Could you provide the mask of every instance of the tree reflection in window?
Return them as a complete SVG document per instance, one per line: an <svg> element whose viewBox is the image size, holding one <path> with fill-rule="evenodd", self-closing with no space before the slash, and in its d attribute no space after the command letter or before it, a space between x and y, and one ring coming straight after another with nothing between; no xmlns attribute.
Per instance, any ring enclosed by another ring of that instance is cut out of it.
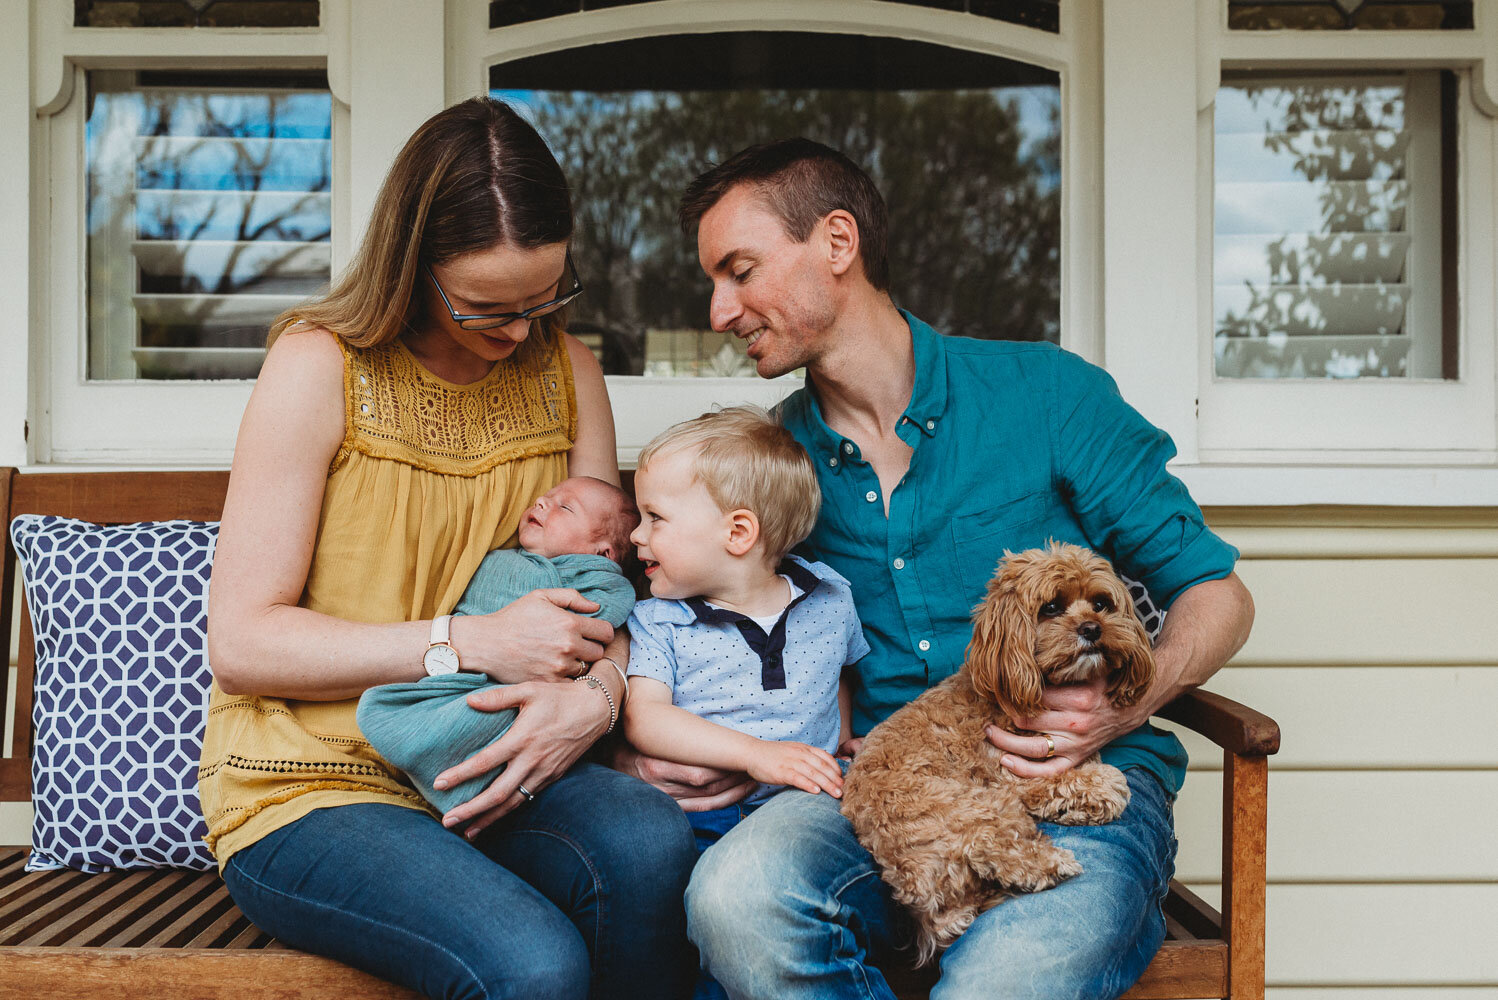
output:
<svg viewBox="0 0 1498 1000"><path fill-rule="evenodd" d="M1457 366L1454 314L1446 308L1455 222L1447 156L1452 140L1450 75L1431 72L1381 78L1237 79L1219 90L1216 121L1215 270L1216 374L1228 377L1376 377L1455 378Z"/></svg>
<svg viewBox="0 0 1498 1000"><path fill-rule="evenodd" d="M1022 64L910 42L789 33L770 36L722 35L639 40L495 66L494 93L519 105L555 150L572 185L577 208L576 257L588 289L573 309L571 329L592 346L609 372L618 374L753 375L738 342L706 330L709 285L675 219L680 192L697 173L749 144L801 134L838 148L870 172L889 202L893 299L945 333L989 338L1059 340L1060 112L1057 76Z"/></svg>
<svg viewBox="0 0 1498 1000"><path fill-rule="evenodd" d="M201 73L97 71L90 74L90 115L87 123L89 378L249 378L259 370L266 327L281 310L318 292L330 280L331 100L320 74Z"/></svg>

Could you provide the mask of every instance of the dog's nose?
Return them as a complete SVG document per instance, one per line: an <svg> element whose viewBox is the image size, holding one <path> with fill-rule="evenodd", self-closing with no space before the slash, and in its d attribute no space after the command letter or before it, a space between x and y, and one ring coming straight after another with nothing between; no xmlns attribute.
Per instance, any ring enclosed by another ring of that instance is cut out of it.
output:
<svg viewBox="0 0 1498 1000"><path fill-rule="evenodd" d="M1089 621L1080 625L1077 630L1078 634L1087 642L1094 643L1101 637L1101 628L1098 623Z"/></svg>

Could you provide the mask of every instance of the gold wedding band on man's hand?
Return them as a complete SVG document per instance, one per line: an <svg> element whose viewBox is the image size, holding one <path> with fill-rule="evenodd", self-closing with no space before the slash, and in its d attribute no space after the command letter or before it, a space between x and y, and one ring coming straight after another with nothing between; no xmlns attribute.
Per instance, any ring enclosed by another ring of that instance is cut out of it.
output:
<svg viewBox="0 0 1498 1000"><path fill-rule="evenodd" d="M1056 749L1055 743L1051 735L1047 733L1038 734L1045 739L1048 749L1043 759L1049 759L1055 755Z"/></svg>

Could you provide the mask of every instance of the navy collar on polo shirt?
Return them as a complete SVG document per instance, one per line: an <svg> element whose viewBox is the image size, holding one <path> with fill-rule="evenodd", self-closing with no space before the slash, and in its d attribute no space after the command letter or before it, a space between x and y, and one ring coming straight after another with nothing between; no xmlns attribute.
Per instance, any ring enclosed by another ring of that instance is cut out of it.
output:
<svg viewBox="0 0 1498 1000"><path fill-rule="evenodd" d="M736 627L751 649L760 659L762 671L762 688L767 691L787 688L784 664L787 620L792 609L807 598L821 583L818 577L807 568L788 558L779 563L776 573L787 577L801 592L783 609L770 633L766 634L757 621L747 615L711 605L702 597L687 598L683 602L696 616L697 622L705 624L730 624Z"/></svg>

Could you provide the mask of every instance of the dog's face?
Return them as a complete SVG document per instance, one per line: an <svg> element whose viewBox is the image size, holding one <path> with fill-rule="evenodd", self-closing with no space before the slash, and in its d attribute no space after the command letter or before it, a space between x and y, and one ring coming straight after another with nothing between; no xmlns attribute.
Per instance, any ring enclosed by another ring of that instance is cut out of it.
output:
<svg viewBox="0 0 1498 1000"><path fill-rule="evenodd" d="M1086 549L1052 542L1049 547L1008 554L989 583L985 601L974 609L974 631L965 662L976 691L1000 705L1011 718L1031 717L1041 711L1041 692L1046 684L1082 683L1105 676L1110 700L1120 708L1136 703L1152 680L1154 666L1148 636L1134 612L1129 592L1107 561Z"/></svg>

